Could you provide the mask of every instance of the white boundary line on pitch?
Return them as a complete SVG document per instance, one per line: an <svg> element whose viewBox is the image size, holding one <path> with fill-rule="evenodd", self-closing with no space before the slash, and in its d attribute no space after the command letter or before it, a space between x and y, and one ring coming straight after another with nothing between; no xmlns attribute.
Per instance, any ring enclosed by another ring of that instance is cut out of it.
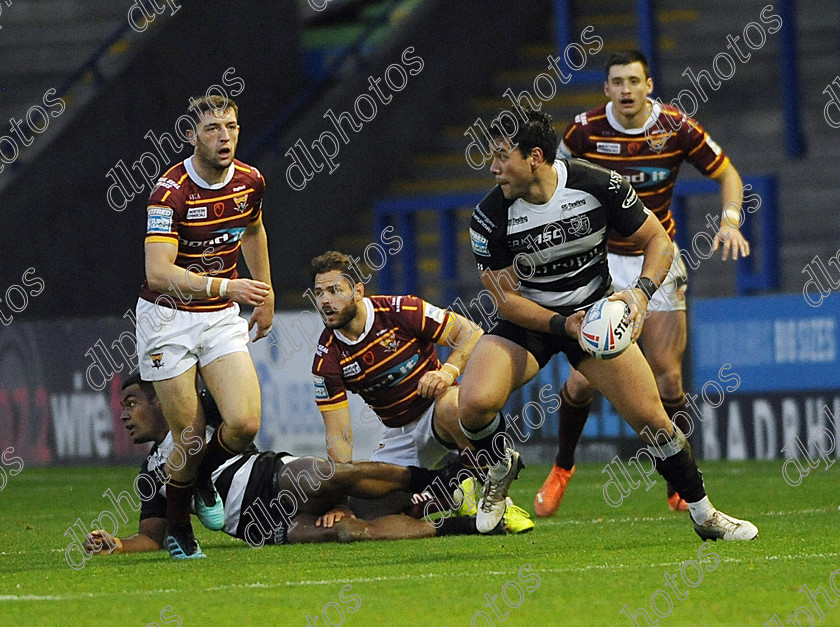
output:
<svg viewBox="0 0 840 627"><path fill-rule="evenodd" d="M229 584L205 588L200 590L190 589L190 592L213 592L238 589L272 589L295 586L322 585L386 582L417 579L450 578L452 573L429 573L425 574L409 574L394 576L343 578L278 582L272 584L259 582L239 584ZM577 567L532 569L536 573L559 573L586 572L592 570L652 568L658 569L683 564L682 559L667 562L644 564L595 564ZM98 597L108 597L122 592L103 592L61 596L53 595L0 595L0 601L65 601ZM840 557L840 553L814 553L808 554L771 555L762 557L738 558L719 558L722 563L753 563L757 561L795 560L819 558L829 559ZM509 576L510 571L485 571L474 573L460 573L461 576L476 577L488 575ZM132 594L157 594L179 593L180 590L171 588L156 590L134 590Z"/></svg>
<svg viewBox="0 0 840 627"><path fill-rule="evenodd" d="M679 520L676 515L652 517L593 518L588 520L572 519L566 520L540 519L539 526L586 525L614 523L645 522L658 522ZM816 514L834 512L840 508L829 507L787 511L774 511L757 513L751 517L757 519L763 516L782 516ZM0 551L0 556L13 555L30 555L42 553L51 553L64 552L65 548L53 548L42 551Z"/></svg>

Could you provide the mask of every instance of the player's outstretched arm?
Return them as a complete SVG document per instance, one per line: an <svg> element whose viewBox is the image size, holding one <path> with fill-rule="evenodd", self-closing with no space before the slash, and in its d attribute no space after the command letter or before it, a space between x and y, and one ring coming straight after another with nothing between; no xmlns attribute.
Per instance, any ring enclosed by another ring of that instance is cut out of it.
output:
<svg viewBox="0 0 840 627"><path fill-rule="evenodd" d="M249 324L249 329L256 324L257 332L254 341L266 336L269 332L273 321L274 311L274 292L272 287L267 241L267 235L261 219L256 223L248 226L242 236L241 243L242 252L252 277L257 281L268 287L268 292L258 302L250 303L256 305Z"/></svg>
<svg viewBox="0 0 840 627"><path fill-rule="evenodd" d="M742 179L733 164L729 163L712 177L720 186L723 209L720 227L714 238L714 251L722 244L722 260L728 259L731 253L732 259L736 260L741 256L745 257L750 255L750 247L748 242L740 231L743 216L742 211L742 198L743 186Z"/></svg>
<svg viewBox="0 0 840 627"><path fill-rule="evenodd" d="M84 542L84 548L95 554L127 553L153 551L159 550L162 546L166 528L166 518L149 518L140 521L139 532L131 536L122 539L112 535L103 530L95 530L87 535Z"/></svg>
<svg viewBox="0 0 840 627"><path fill-rule="evenodd" d="M353 452L353 442L351 418L349 408L346 406L327 411L321 411L326 430L326 446L328 456L334 461L344 463L352 461Z"/></svg>

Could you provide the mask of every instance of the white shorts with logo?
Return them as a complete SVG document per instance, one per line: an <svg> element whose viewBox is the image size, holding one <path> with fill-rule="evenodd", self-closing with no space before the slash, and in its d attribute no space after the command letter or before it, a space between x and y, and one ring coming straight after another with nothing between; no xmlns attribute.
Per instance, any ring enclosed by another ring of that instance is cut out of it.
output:
<svg viewBox="0 0 840 627"><path fill-rule="evenodd" d="M686 310L687 271L679 253L676 243L672 242L674 256L668 275L654 295L649 304L649 310L665 312ZM608 262L614 288L617 292L633 285L641 274L644 256L640 255L633 256L608 253Z"/></svg>
<svg viewBox="0 0 840 627"><path fill-rule="evenodd" d="M224 310L209 312L188 312L157 305L143 299L138 299L136 311L137 328L136 335L140 373L143 380L152 381L169 379L184 373L196 364L202 367L223 356L236 352L248 352L248 324L239 314L239 307L236 303Z"/></svg>
<svg viewBox="0 0 840 627"><path fill-rule="evenodd" d="M432 424L435 406L434 402L418 419L402 427L383 427L379 448L375 450L371 456L371 461L382 462L405 466L411 465L429 469L435 469L443 466L444 459L449 455L457 452L457 447L454 443L451 450L435 437Z"/></svg>

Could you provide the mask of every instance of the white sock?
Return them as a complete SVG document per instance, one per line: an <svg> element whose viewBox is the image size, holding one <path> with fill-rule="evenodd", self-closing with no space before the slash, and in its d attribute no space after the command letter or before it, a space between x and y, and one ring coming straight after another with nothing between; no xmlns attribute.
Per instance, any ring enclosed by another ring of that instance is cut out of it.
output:
<svg viewBox="0 0 840 627"><path fill-rule="evenodd" d="M698 524L703 524L711 517L715 510L707 495L699 501L692 503L688 503L688 505L692 520Z"/></svg>

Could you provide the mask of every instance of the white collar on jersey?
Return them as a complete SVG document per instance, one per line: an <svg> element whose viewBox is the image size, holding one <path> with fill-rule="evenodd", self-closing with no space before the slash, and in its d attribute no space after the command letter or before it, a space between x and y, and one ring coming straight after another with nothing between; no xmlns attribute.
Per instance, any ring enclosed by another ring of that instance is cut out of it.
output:
<svg viewBox="0 0 840 627"><path fill-rule="evenodd" d="M528 210L538 213L549 211L552 203L562 192L566 188L566 184L568 179L568 169L561 159L558 158L551 164L557 175L557 184L554 191L548 201L542 204L535 204L520 198L513 201Z"/></svg>
<svg viewBox="0 0 840 627"><path fill-rule="evenodd" d="M375 313L372 302L369 298L365 297L363 299L363 303L366 308L367 316L364 331L356 340L350 340L339 331L335 329L333 332L341 341L349 345L353 345L362 341L367 335L373 326Z"/></svg>
<svg viewBox="0 0 840 627"><path fill-rule="evenodd" d="M216 184L211 184L204 180L196 171L192 163L193 155L184 160L184 166L190 178L199 186L210 190L220 189L227 185L233 177L235 170L233 162L230 166L223 182Z"/></svg>
<svg viewBox="0 0 840 627"><path fill-rule="evenodd" d="M648 98L646 101L652 105L651 113L641 128L629 129L622 126L615 116L612 102L608 102L606 106L606 116L609 123L614 129L625 134L638 135L645 133L649 127L653 126L661 111L661 107L658 103Z"/></svg>

